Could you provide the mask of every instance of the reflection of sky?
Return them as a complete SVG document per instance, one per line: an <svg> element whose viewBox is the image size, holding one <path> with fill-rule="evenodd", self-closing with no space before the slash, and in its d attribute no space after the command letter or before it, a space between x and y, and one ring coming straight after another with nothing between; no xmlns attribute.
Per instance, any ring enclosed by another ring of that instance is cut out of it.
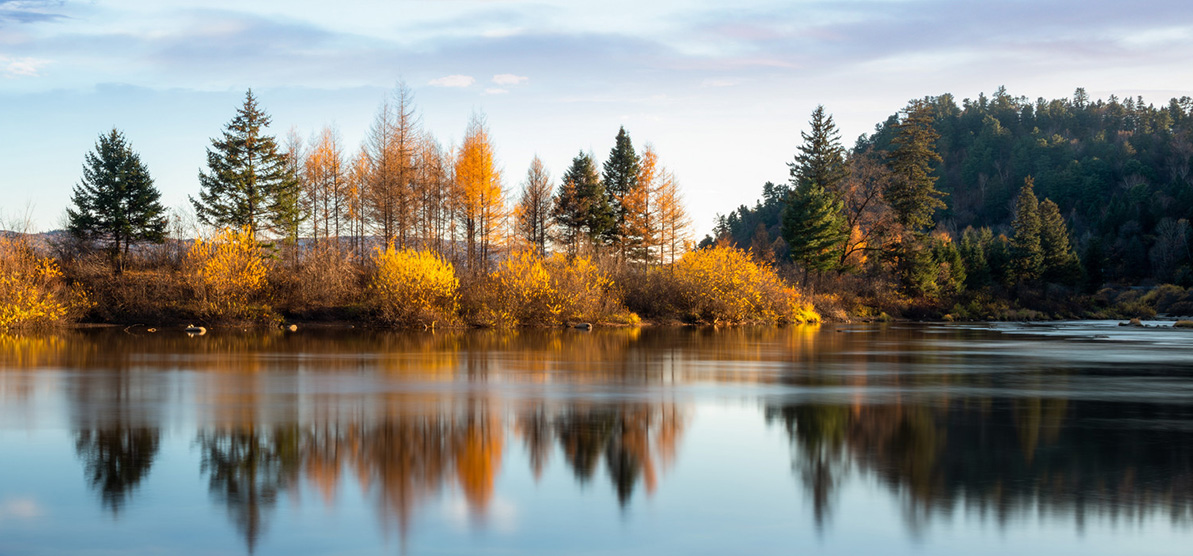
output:
<svg viewBox="0 0 1193 556"><path fill-rule="evenodd" d="M1064 97L1082 85L1094 96L1141 94L1156 104L1193 91L1193 74L1185 70L1193 42L1193 13L1180 0L1149 0L1125 6L1120 2L1063 0L984 2L920 0L694 2L617 0L606 2L539 1L368 2L118 1L0 0L0 203L9 218L31 203L38 228L55 228L84 155L105 128L119 125L142 154L172 207L194 193L206 143L230 117L247 86L257 89L280 134L295 125L305 136L325 124L339 124L348 145L357 145L384 94L399 77L412 84L427 127L446 142L459 141L472 109L486 112L509 188L519 182L536 151L557 177L577 150L592 150L603 159L619 126L625 124L638 144L649 140L685 186L699 234L707 230L713 213L756 199L764 180L783 181L801 129L815 104L824 102L841 124L846 144L913 98L950 91L963 99L1005 84L1014 95Z"/></svg>

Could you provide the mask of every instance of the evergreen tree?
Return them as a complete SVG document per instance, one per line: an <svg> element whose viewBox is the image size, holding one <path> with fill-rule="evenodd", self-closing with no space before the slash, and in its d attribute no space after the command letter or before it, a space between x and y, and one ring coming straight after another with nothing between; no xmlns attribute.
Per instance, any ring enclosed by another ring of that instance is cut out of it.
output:
<svg viewBox="0 0 1193 556"><path fill-rule="evenodd" d="M809 270L824 271L833 269L837 265L840 244L847 240L849 232L843 212L842 201L818 184L796 187L789 197L787 206L782 218L783 223L782 234L788 245L790 257L803 266L806 275Z"/></svg>
<svg viewBox="0 0 1193 556"><path fill-rule="evenodd" d="M1028 176L1021 189L1016 202L1016 215L1012 223L1013 234L1011 243L1013 280L1017 282L1031 281L1040 277L1044 262L1044 255L1041 245L1041 225L1038 201L1034 193L1034 181Z"/></svg>
<svg viewBox="0 0 1193 556"><path fill-rule="evenodd" d="M596 170L596 166L591 156L581 151L574 159L562 178L562 184L571 184L570 188L561 188L560 195L556 200L556 219L564 226L571 222L579 226L580 231L594 241L599 241L607 238L614 228L616 220L614 212L608 201L601 179ZM562 198L565 193L571 198Z"/></svg>
<svg viewBox="0 0 1193 556"><path fill-rule="evenodd" d="M922 101L912 103L905 111L906 117L896 125L896 133L891 142L893 149L889 154L888 165L891 171L892 182L883 196L894 211L898 222L913 233L919 233L932 224L934 210L945 207L945 203L940 199L944 194L935 188L936 177L932 175L932 163L943 161L935 149L935 143L939 136L933 126L932 105Z"/></svg>
<svg viewBox="0 0 1193 556"><path fill-rule="evenodd" d="M1080 277L1080 265L1075 252L1071 246L1068 228L1056 204L1049 199L1045 199L1039 206L1040 224L1040 245L1042 253L1043 278L1051 282L1073 285Z"/></svg>
<svg viewBox="0 0 1193 556"><path fill-rule="evenodd" d="M822 104L813 111L810 123L811 133L800 132L803 143L798 149L794 162L788 164L793 186L797 188L816 184L833 193L840 192L842 182L848 178L849 170L845 157L845 151L840 142L839 133L831 115L827 115Z"/></svg>
<svg viewBox="0 0 1193 556"><path fill-rule="evenodd" d="M160 202L160 195L146 167L128 143L121 132L114 128L109 133L100 135L94 151L85 156L82 179L73 191L72 201L74 208L67 208L68 230L75 238L103 243L111 254L116 272L121 273L131 243L147 241L159 243L164 240L166 225L165 211Z"/></svg>
<svg viewBox="0 0 1193 556"><path fill-rule="evenodd" d="M623 200L637 189L640 160L624 127L621 127L615 139L615 144L603 166L603 181L609 204L615 221L604 239L609 242L623 247L627 235L626 224L626 210Z"/></svg>
<svg viewBox="0 0 1193 556"><path fill-rule="evenodd" d="M259 106L250 89L236 115L225 127L221 138L212 139L212 147L207 150L208 173L201 172L199 176L201 188L198 199L190 198L200 220L210 225L248 228L255 238L264 230L285 235L299 212L299 184L289 169L285 155L279 151L275 137L263 133L272 120Z"/></svg>

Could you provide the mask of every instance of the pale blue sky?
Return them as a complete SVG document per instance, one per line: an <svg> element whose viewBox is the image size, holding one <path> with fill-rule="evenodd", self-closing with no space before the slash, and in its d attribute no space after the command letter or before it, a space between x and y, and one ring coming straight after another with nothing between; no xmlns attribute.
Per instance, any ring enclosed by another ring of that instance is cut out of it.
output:
<svg viewBox="0 0 1193 556"><path fill-rule="evenodd" d="M1193 12L1184 1L1057 0L962 2L940 0L774 1L647 0L561 1L441 0L345 2L312 1L89 1L0 0L0 215L10 220L28 209L38 230L57 228L84 159L101 131L121 127L148 165L169 206L182 206L195 190L207 143L229 119L249 86L274 118L273 132L281 135L294 126L306 137L325 124L336 124L353 151L381 101L399 78L411 85L425 124L446 144L459 140L473 109L486 114L509 191L516 190L536 152L557 177L580 149L605 157L619 126L625 125L638 146L650 141L684 186L697 234L708 232L714 214L756 200L763 181L782 181L811 109L822 102L838 121L847 144L913 98L950 92L962 99L1005 85L1013 95L1063 97L1084 86L1094 97L1138 95L1159 105L1173 96L1193 95Z"/></svg>

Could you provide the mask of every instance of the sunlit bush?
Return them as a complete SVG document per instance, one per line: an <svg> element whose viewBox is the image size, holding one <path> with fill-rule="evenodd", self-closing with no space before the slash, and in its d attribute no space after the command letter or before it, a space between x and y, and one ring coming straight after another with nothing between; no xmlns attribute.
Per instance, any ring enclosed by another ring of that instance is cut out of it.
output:
<svg viewBox="0 0 1193 556"><path fill-rule="evenodd" d="M388 324L400 326L430 326L453 323L456 319L459 283L453 265L432 252L407 249L396 250L392 243L384 250L377 249L373 257L376 270L368 290L370 300L374 305L378 319Z"/></svg>
<svg viewBox="0 0 1193 556"><path fill-rule="evenodd" d="M591 260L584 257L569 258L557 253L545 259L532 249L512 253L487 279L482 304L480 324L503 326L534 324L556 325L579 321L606 321L637 322L636 316L629 314L620 304L612 282Z"/></svg>
<svg viewBox="0 0 1193 556"><path fill-rule="evenodd" d="M769 266L758 264L744 251L732 247L718 246L687 253L669 269L664 269L659 272L670 272L669 288L674 296L672 301L684 319L715 323L798 323L819 321L819 316L808 302L793 288L785 285Z"/></svg>
<svg viewBox="0 0 1193 556"><path fill-rule="evenodd" d="M187 253L184 265L184 273L195 292L202 313L208 317L220 319L235 319L254 318L270 312L267 308L256 304L266 284L267 266L259 245L248 230L227 228L221 231L209 240L196 240Z"/></svg>
<svg viewBox="0 0 1193 556"><path fill-rule="evenodd" d="M0 237L0 329L13 328L36 328L63 324L78 317L91 305L82 288L66 282L56 262L40 255L22 239L11 237Z"/></svg>

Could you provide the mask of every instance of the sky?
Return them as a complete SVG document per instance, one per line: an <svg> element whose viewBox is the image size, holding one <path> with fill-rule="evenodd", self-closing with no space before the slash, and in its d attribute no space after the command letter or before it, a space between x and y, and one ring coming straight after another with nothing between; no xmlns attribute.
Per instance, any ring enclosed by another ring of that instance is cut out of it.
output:
<svg viewBox="0 0 1193 556"><path fill-rule="evenodd" d="M0 0L0 222L42 231L60 228L84 159L102 132L119 127L150 169L168 207L186 208L188 195L196 195L207 146L232 117L249 87L274 119L270 131L280 136L293 129L307 138L326 125L336 126L350 152L356 150L383 99L402 81L412 89L422 124L445 144L459 143L473 113L485 115L508 192L516 193L535 154L557 178L581 150L605 160L621 125L639 148L649 142L682 185L698 238L709 231L716 215L756 201L765 181L783 182L812 110L820 103L834 116L846 146L915 98L950 93L960 100L1005 87L1013 96L1064 98L1083 86L1093 98L1139 96L1156 105L1193 92L1193 11L1184 0L1028 0L1022 1L878 0L806 1L618 0L584 1L426 0L319 1L217 0Z"/></svg>

